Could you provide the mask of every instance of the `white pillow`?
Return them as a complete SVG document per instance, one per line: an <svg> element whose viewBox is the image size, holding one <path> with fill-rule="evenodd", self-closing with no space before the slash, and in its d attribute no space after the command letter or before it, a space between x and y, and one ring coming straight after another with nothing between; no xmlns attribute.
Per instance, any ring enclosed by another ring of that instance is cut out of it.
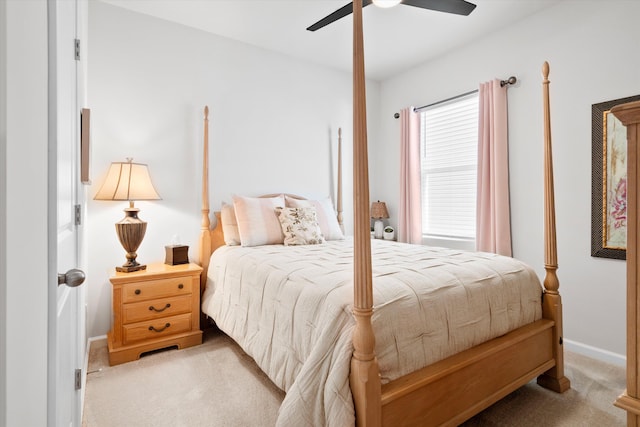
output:
<svg viewBox="0 0 640 427"><path fill-rule="evenodd" d="M243 246L253 246L273 244L283 244L284 237L280 223L274 209L279 206L284 208L284 196L280 195L275 197L265 198L253 198L233 195L233 201L241 244Z"/></svg>
<svg viewBox="0 0 640 427"><path fill-rule="evenodd" d="M320 228L317 221L316 210L314 207L293 208L289 207L277 207L275 210L281 225L284 236L284 243L286 246L291 245L306 245L321 244L325 242Z"/></svg>
<svg viewBox="0 0 640 427"><path fill-rule="evenodd" d="M224 240L226 245L231 246L240 245L241 242L234 206L223 202L221 209L221 223L224 236Z"/></svg>
<svg viewBox="0 0 640 427"><path fill-rule="evenodd" d="M329 197L319 200L305 200L295 199L286 195L286 206L291 207L308 207L313 206L316 210L318 222L319 225L325 240L341 240L345 238L343 233L337 220L336 212L335 212L332 201Z"/></svg>

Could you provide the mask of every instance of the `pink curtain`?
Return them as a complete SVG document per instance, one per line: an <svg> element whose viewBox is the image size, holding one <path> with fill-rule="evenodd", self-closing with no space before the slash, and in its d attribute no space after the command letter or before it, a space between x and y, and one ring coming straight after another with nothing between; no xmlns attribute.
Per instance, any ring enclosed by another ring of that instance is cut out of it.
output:
<svg viewBox="0 0 640 427"><path fill-rule="evenodd" d="M507 88L500 86L500 80L496 79L489 82L481 84L479 90L479 123L478 158L476 247L478 251L490 252L508 256L512 256L510 214L508 158L507 103Z"/></svg>
<svg viewBox="0 0 640 427"><path fill-rule="evenodd" d="M421 192L420 134L420 123L419 114L414 112L414 108L410 107L401 110L400 114L401 128L401 134L400 203L398 211L398 229L397 237L399 242L418 244L422 243Z"/></svg>

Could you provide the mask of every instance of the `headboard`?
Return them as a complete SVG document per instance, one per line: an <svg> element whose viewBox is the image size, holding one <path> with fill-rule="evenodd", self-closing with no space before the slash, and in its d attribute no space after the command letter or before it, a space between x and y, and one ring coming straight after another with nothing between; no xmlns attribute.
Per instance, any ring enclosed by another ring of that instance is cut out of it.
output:
<svg viewBox="0 0 640 427"><path fill-rule="evenodd" d="M208 125L209 121L208 117L209 111L208 106L204 106L204 130L203 153L202 191L201 228L199 242L199 262L203 269L201 276L201 291L205 290L209 260L212 253L218 248L226 244L225 243L220 211L214 211L215 221L215 228L211 228L209 200L208 174L209 168L208 161L209 157L208 130ZM342 209L342 138L341 127L338 130L338 151L336 213L339 226L344 233ZM273 193L264 195L258 197L272 197L282 194L291 198L302 200L306 198L294 194L284 193Z"/></svg>

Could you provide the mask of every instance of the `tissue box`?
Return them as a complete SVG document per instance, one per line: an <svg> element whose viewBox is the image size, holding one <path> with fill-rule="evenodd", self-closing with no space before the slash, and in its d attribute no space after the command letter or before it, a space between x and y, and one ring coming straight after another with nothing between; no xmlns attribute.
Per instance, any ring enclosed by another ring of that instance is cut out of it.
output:
<svg viewBox="0 0 640 427"><path fill-rule="evenodd" d="M166 253L165 260L165 264L172 265L185 264L189 263L188 252L188 246L184 245L170 245L165 247Z"/></svg>

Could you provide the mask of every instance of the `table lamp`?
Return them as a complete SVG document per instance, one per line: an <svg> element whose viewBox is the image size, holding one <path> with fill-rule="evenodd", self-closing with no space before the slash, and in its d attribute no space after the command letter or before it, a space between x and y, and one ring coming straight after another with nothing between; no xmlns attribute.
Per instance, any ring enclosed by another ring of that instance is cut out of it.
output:
<svg viewBox="0 0 640 427"><path fill-rule="evenodd" d="M374 237L378 239L384 238L383 237L384 222L381 220L389 218L388 211L385 202L381 202L378 200L377 202L373 202L371 206L371 218L376 220L374 224Z"/></svg>
<svg viewBox="0 0 640 427"><path fill-rule="evenodd" d="M124 265L116 267L116 271L123 272L132 272L146 269L146 265L138 264L136 252L142 241L146 231L147 223L138 217L139 209L134 207L134 200L161 200L152 183L147 164L133 163L131 158L127 158L127 162L112 162L103 185L94 197L94 200L129 201L129 207L124 209L125 217L115 225L117 235L126 252L127 261Z"/></svg>

